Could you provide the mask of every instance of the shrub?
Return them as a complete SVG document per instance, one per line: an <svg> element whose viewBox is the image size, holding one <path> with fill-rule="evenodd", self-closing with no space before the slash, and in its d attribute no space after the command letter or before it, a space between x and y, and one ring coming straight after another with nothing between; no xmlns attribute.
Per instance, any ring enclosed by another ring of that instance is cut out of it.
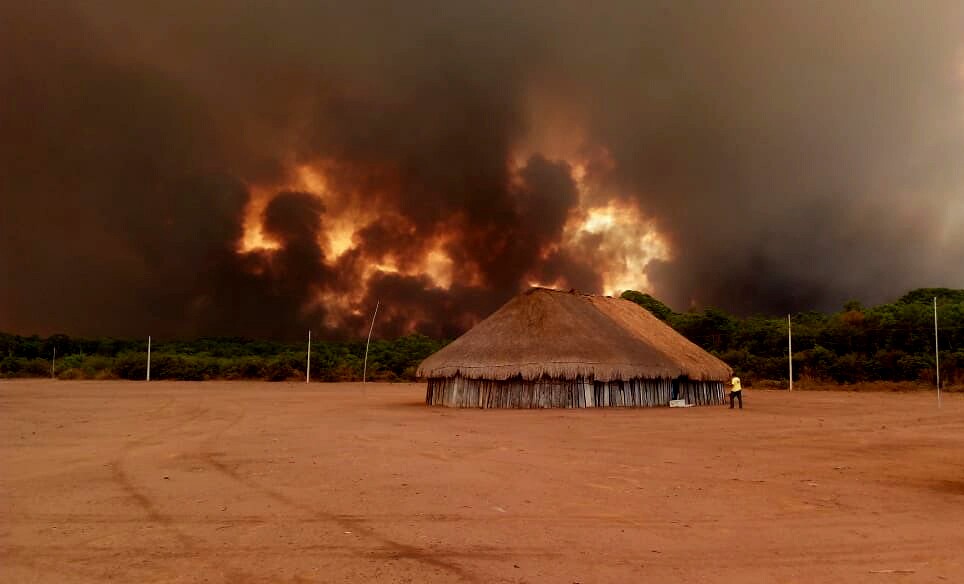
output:
<svg viewBox="0 0 964 584"><path fill-rule="evenodd" d="M284 381L295 376L295 371L285 358L276 358L268 361L263 371L264 378L269 381Z"/></svg>
<svg viewBox="0 0 964 584"><path fill-rule="evenodd" d="M141 380L146 378L147 366L147 353L127 352L121 354L114 360L113 367L114 372L120 379L137 380Z"/></svg>

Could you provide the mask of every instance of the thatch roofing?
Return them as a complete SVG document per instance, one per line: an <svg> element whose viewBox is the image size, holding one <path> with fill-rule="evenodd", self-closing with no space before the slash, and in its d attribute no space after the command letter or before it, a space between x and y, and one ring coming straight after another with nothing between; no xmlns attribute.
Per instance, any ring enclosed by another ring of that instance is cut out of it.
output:
<svg viewBox="0 0 964 584"><path fill-rule="evenodd" d="M638 378L673 378L685 376L695 380L722 381L730 378L732 371L729 366L692 343L639 305L623 299L538 288L533 288L514 298L463 335L422 362L418 371L418 376L432 378L461 376L466 378L502 380L519 376L530 381L544 376L567 379L581 377L604 381Z"/></svg>

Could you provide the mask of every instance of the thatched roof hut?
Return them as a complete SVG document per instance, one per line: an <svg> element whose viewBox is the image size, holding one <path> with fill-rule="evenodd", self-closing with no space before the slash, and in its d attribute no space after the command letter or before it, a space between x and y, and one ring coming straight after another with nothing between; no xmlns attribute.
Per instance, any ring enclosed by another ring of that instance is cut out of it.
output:
<svg viewBox="0 0 964 584"><path fill-rule="evenodd" d="M640 306L624 299L535 288L519 295L450 344L423 361L417 375L428 378L427 403L460 407L557 407L652 406L667 405L674 397L698 404L723 403L723 384L733 373L727 365L689 341Z"/></svg>

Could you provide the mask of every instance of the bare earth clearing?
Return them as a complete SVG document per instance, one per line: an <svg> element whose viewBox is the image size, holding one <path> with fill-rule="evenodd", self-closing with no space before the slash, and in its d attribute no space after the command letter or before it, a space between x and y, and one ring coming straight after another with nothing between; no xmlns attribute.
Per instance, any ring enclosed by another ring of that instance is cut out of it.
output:
<svg viewBox="0 0 964 584"><path fill-rule="evenodd" d="M943 410L937 411L933 394L747 391L744 412L717 407L687 409L504 411L432 409L421 404L424 385L350 384L176 383L0 381L0 579L4 582L423 582L742 582L964 582L964 396L946 395Z"/></svg>

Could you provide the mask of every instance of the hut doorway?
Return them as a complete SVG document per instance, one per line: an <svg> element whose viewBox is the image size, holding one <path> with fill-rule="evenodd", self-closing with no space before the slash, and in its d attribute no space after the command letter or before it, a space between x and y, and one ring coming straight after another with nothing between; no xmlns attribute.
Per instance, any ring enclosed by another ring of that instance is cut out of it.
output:
<svg viewBox="0 0 964 584"><path fill-rule="evenodd" d="M676 400L681 399L681 381L684 380L682 376L672 380L671 400Z"/></svg>

